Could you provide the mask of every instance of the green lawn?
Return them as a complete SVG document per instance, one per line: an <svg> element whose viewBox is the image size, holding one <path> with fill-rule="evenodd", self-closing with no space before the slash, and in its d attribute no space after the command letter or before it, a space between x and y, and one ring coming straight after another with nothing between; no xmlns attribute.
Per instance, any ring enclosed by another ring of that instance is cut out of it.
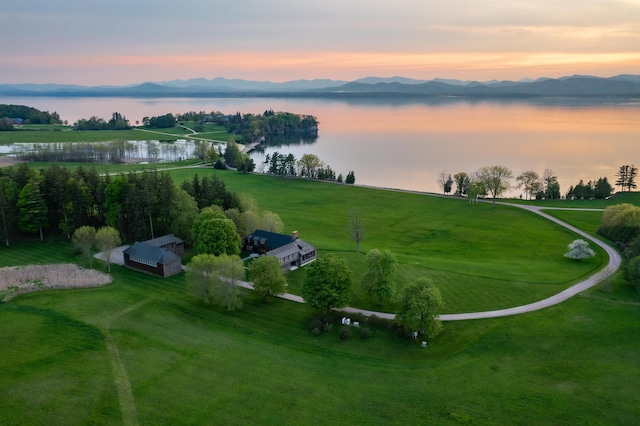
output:
<svg viewBox="0 0 640 426"><path fill-rule="evenodd" d="M196 170L200 176L218 172L230 190L251 195L262 210L270 210L282 217L287 233L298 230L300 238L318 247L321 254L332 252L347 259L352 270L355 286L351 304L369 309L380 310L360 289L360 281L365 269L364 253L374 248L390 250L400 262L399 289L418 277L426 275L432 278L440 288L446 303L445 309L447 313L499 309L532 302L556 293L599 268L606 262L603 252L596 248L597 257L583 262L573 262L563 257L569 243L578 237L563 228L526 211L508 206L472 205L463 200L427 196L302 180L290 180L259 175L240 174L232 171L219 172L208 169L171 170L175 183L191 178ZM363 214L367 229L360 254L355 254L355 244L350 239L346 230L350 211L358 208ZM299 293L303 271L297 271L289 276L292 292ZM393 311L398 307L390 304L381 310Z"/></svg>
<svg viewBox="0 0 640 426"><path fill-rule="evenodd" d="M637 353L640 348L640 305L598 299L580 296L553 308L516 317L445 324L444 332L423 349L383 328L374 328L373 336L364 341L356 335L346 342L337 338L338 324L330 333L315 337L305 327L313 313L306 306L278 300L268 306L248 295L243 311L229 313L203 305L185 295L183 275L164 280L114 267L115 284L100 289L34 293L0 306L0 334L9 345L1 352L0 405L4 424L121 424L120 404L104 338L108 317L117 317L108 325L129 382L139 424L426 424L634 424L640 412L640 397L635 391L640 381ZM120 316L114 315L134 305L139 307Z"/></svg>
<svg viewBox="0 0 640 426"><path fill-rule="evenodd" d="M374 325L372 337L363 340L356 332L347 342L338 339L339 323L328 333L315 337L306 326L315 313L305 305L279 300L267 305L246 291L244 310L231 313L203 304L187 295L184 273L164 280L114 265L114 283L103 288L43 292L24 295L0 306L0 332L4 345L0 355L0 409L3 424L123 424L123 414L139 424L557 424L636 424L640 413L640 363L640 304L635 290L614 275L611 294L595 288L557 306L529 314L505 318L445 323L443 332L425 348L395 334L391 328ZM364 249L392 247L402 264L401 275L406 281L425 273L439 283L450 311L502 303L534 298L542 288L551 293L600 264L556 263L573 236L530 213L508 207L472 206L460 201L302 181L282 180L224 172L223 177L229 189L252 194L262 208L278 212L289 229L326 251L345 256L354 270L363 271L363 257L343 233L350 207L362 208L369 230ZM79 261L65 238L51 239L27 241L0 248L0 266ZM591 232L598 222L596 214L556 211L558 217ZM187 176L194 171L179 170L173 177Z"/></svg>
<svg viewBox="0 0 640 426"><path fill-rule="evenodd" d="M156 129L134 128L127 130L99 130L77 131L65 126L34 125L22 130L0 132L0 145L6 145L14 143L37 143L54 142L58 143L71 142L96 142L126 140L153 140L198 139L207 139L227 141L236 140L238 136L225 132L224 127L211 124L205 124L202 134L195 134L179 126L165 129ZM194 123L185 122L187 126L193 128Z"/></svg>

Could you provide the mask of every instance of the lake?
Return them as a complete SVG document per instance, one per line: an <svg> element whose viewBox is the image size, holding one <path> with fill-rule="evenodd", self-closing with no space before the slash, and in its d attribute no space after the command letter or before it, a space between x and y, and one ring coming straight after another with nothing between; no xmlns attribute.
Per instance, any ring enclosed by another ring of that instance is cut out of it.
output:
<svg viewBox="0 0 640 426"><path fill-rule="evenodd" d="M355 171L356 184L434 192L441 192L437 180L439 173L445 170L452 175L462 171L470 173L484 166L501 165L509 167L516 176L526 170L536 170L541 176L545 169L552 169L560 184L562 194L581 179L587 181L607 177L613 186L618 167L624 164L640 164L640 101L584 103L568 99L550 102L498 101L471 101L455 99L441 99L428 102L354 101L290 98L159 99L99 98L0 97L0 103L28 105L42 110L57 111L63 120L72 122L95 115L109 120L114 110L124 115L134 124L143 117L191 111L220 111L228 114L238 112L259 114L269 109L316 116L320 123L316 143L270 147L263 153L253 153L257 165L262 162L264 155L277 151L284 154L293 153L298 160L305 153L315 154L338 173L345 175L351 170ZM513 188L508 195L517 196L522 192Z"/></svg>

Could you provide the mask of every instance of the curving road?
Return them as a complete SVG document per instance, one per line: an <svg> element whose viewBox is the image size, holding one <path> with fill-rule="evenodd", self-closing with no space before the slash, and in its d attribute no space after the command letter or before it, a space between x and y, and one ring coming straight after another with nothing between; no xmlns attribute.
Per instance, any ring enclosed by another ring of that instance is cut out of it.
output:
<svg viewBox="0 0 640 426"><path fill-rule="evenodd" d="M440 321L454 321L502 317L535 311L558 304L572 297L581 292L594 286L617 271L621 264L621 257L617 251L610 246L573 226L543 212L542 209L554 210L604 211L600 209L582 209L548 208L507 203L495 203L527 210L568 229L602 248L609 255L609 261L606 267L582 281L553 296L530 304L509 308L489 311L454 314L444 314L439 316ZM339 310L349 313L359 313L368 316L375 315L381 318L390 319L395 319L395 314L371 311L350 307L346 307ZM303 299L299 296L288 294L279 296L285 299L303 303ZM248 282L247 288L252 288Z"/></svg>

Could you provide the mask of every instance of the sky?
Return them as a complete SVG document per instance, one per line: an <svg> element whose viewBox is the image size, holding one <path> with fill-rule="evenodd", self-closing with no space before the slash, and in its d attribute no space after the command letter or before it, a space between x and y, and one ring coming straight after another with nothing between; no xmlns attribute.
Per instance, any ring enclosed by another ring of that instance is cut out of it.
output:
<svg viewBox="0 0 640 426"><path fill-rule="evenodd" d="M577 74L607 77L620 74L640 74L640 0L277 0L0 0L0 84L37 83L81 84L90 86L135 84L150 81L158 82L179 79L220 77L279 82L302 79L354 80L368 76L385 77L400 76L418 79L447 78L481 81L563 76Z"/></svg>

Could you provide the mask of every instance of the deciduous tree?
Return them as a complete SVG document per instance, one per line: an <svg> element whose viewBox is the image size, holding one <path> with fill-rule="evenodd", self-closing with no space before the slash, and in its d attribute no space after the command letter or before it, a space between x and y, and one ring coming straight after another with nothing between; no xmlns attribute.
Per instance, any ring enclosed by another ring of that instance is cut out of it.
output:
<svg viewBox="0 0 640 426"><path fill-rule="evenodd" d="M590 258L595 256L595 252L589 247L589 243L586 241L581 239L577 239L568 245L568 252L564 254L565 257L576 260L581 260Z"/></svg>
<svg viewBox="0 0 640 426"><path fill-rule="evenodd" d="M207 253L217 255L227 254L231 255L240 253L240 238L237 233L235 225L232 220L226 218L220 210L204 209L198 218L194 223L192 231L196 249L198 253Z"/></svg>
<svg viewBox="0 0 640 426"><path fill-rule="evenodd" d="M121 240L118 231L114 228L109 226L105 226L98 229L95 236L95 240L97 248L105 254L105 260L107 264L108 270L110 273L111 254L115 248L121 244Z"/></svg>
<svg viewBox="0 0 640 426"><path fill-rule="evenodd" d="M454 195L459 196L466 195L469 185L470 181L468 174L464 172L461 172L454 175L453 177L456 188Z"/></svg>
<svg viewBox="0 0 640 426"><path fill-rule="evenodd" d="M496 198L500 197L505 192L509 189L511 184L510 181L513 177L512 171L506 167L501 166L482 167L478 172L478 178L482 183L484 187L493 198L493 204L495 205Z"/></svg>
<svg viewBox="0 0 640 426"><path fill-rule="evenodd" d="M533 196L538 192L540 188L538 183L539 181L539 177L538 173L532 170L529 170L522 173L516 177L516 188L523 188L525 194L525 198L529 200Z"/></svg>
<svg viewBox="0 0 640 426"><path fill-rule="evenodd" d="M286 281L279 261L276 257L264 255L259 257L252 262L249 269L249 277L253 285L254 290L265 298L265 301L269 302L273 296L284 293L286 289Z"/></svg>
<svg viewBox="0 0 640 426"><path fill-rule="evenodd" d="M349 221L347 225L347 230L352 239L356 244L356 252L359 253L360 245L361 241L365 238L366 232L366 228L362 213L358 209L352 210L349 217Z"/></svg>
<svg viewBox="0 0 640 426"><path fill-rule="evenodd" d="M351 278L351 273L345 260L332 255L328 255L317 259L306 267L306 274L302 288L302 295L306 303L320 310L327 311L345 306L349 297L352 283Z"/></svg>
<svg viewBox="0 0 640 426"><path fill-rule="evenodd" d="M241 290L237 282L245 278L245 272L242 260L236 255L228 255L224 254L215 257L216 279L216 296L218 304L225 307L229 311L234 311L242 308Z"/></svg>
<svg viewBox="0 0 640 426"><path fill-rule="evenodd" d="M81 251L83 255L89 262L89 267L92 267L92 262L93 258L92 253L92 249L95 243L96 237L96 232L95 228L88 226L82 226L74 231L72 237L72 241L75 246Z"/></svg>
<svg viewBox="0 0 640 426"><path fill-rule="evenodd" d="M433 338L440 332L442 327L438 316L444 304L439 290L428 277L418 278L415 283L407 287L403 296L400 309L396 316L396 321L406 327L412 330L417 331L428 338Z"/></svg>
<svg viewBox="0 0 640 426"><path fill-rule="evenodd" d="M372 249L366 256L366 260L368 269L363 279L363 285L368 294L375 298L379 305L392 301L395 295L396 285L395 280L398 262L391 252L387 250Z"/></svg>

